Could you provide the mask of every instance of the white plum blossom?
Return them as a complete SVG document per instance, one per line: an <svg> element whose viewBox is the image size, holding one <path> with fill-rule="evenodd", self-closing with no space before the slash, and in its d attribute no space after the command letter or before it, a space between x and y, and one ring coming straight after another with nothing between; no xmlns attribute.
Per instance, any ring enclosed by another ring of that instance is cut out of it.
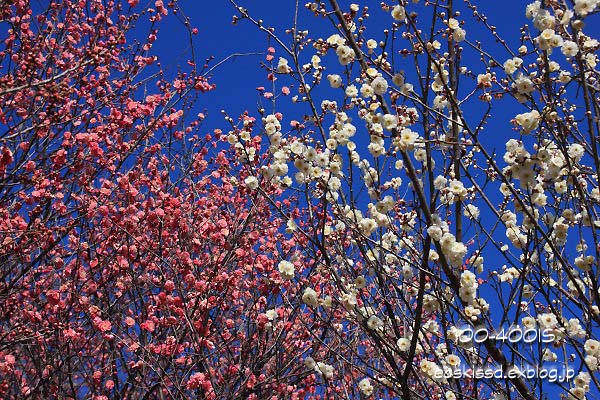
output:
<svg viewBox="0 0 600 400"><path fill-rule="evenodd" d="M541 117L537 110L533 110L525 113L518 114L515 118L516 122L522 129L524 133L529 133L537 128L539 124Z"/></svg>
<svg viewBox="0 0 600 400"><path fill-rule="evenodd" d="M564 41L561 47L561 52L567 57L574 57L579 51L579 49L577 43L569 40L565 41Z"/></svg>
<svg viewBox="0 0 600 400"><path fill-rule="evenodd" d="M283 279L288 280L293 279L295 275L295 271L294 264L288 261L284 260L283 260L279 262L278 269Z"/></svg>
<svg viewBox="0 0 600 400"><path fill-rule="evenodd" d="M388 88L388 83L383 77L379 76L372 81L370 85L375 93L375 94L380 95L381 95L385 94Z"/></svg>
<svg viewBox="0 0 600 400"><path fill-rule="evenodd" d="M340 75L334 74L332 75L328 75L327 78L332 88L337 88L341 87L342 83L342 79L341 79Z"/></svg>
<svg viewBox="0 0 600 400"><path fill-rule="evenodd" d="M279 73L286 74L292 71L288 64L288 60L282 57L280 57L278 61L277 70Z"/></svg>
<svg viewBox="0 0 600 400"><path fill-rule="evenodd" d="M244 182L249 189L254 190L258 188L258 179L254 176L248 176L244 181Z"/></svg>
<svg viewBox="0 0 600 400"><path fill-rule="evenodd" d="M358 96L358 91L355 85L350 85L345 89L345 93L347 97L353 98Z"/></svg>
<svg viewBox="0 0 600 400"><path fill-rule="evenodd" d="M315 367L315 371L320 375L327 379L332 379L334 375L334 370L333 366L330 365L323 362L317 362Z"/></svg>
<svg viewBox="0 0 600 400"><path fill-rule="evenodd" d="M529 78L522 74L520 75L519 75L515 81L512 86L519 94L526 95L530 94L534 91L534 87L533 83Z"/></svg>
<svg viewBox="0 0 600 400"><path fill-rule="evenodd" d="M364 378L359 382L358 386L363 395L367 396L367 397L372 395L374 390L374 389L369 378Z"/></svg>
<svg viewBox="0 0 600 400"><path fill-rule="evenodd" d="M541 313L543 314L539 314L537 320L540 326L547 329L553 329L558 323L558 321L556 315L552 313Z"/></svg>
<svg viewBox="0 0 600 400"><path fill-rule="evenodd" d="M515 72L516 72L518 68L522 65L523 61L521 58L517 57L512 57L514 58L509 59L504 62L503 67L505 71L506 74L511 75Z"/></svg>
<svg viewBox="0 0 600 400"><path fill-rule="evenodd" d="M302 297L302 301L307 305L314 308L318 306L318 298L317 294L315 290L309 287L307 287L304 291Z"/></svg>
<svg viewBox="0 0 600 400"><path fill-rule="evenodd" d="M339 61L341 65L347 65L351 63L355 59L355 55L354 50L350 47L346 45L338 45L336 52Z"/></svg>
<svg viewBox="0 0 600 400"><path fill-rule="evenodd" d="M391 14L394 19L398 21L402 21L406 19L406 12L404 7L400 5L396 5L392 10Z"/></svg>
<svg viewBox="0 0 600 400"><path fill-rule="evenodd" d="M595 10L598 4L598 0L575 0L575 4L574 9L575 13L582 17L587 16L587 15Z"/></svg>

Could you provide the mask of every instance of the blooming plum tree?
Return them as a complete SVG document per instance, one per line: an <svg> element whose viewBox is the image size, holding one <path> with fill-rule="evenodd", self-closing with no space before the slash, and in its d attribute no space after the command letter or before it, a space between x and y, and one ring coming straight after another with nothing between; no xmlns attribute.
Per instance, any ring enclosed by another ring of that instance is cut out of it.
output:
<svg viewBox="0 0 600 400"><path fill-rule="evenodd" d="M142 8L137 1L51 1L45 6L22 0L0 3L3 42L0 54L0 275L0 397L6 399L94 399L207 398L263 398L266 391L286 393L310 374L294 366L294 353L285 350L306 345L306 329L296 322L300 317L299 307L282 307L279 265L302 241L282 236L280 217L271 213L269 202L238 183L247 178L232 150L217 145L222 132L201 133L204 114L192 115L194 100L203 92L215 89L206 76L208 68L199 68L193 59L171 80L167 80L159 59L151 52L161 21L171 13L182 14L176 2L155 1L153 8ZM265 194L276 196L277 187L263 189ZM183 19L190 38L196 31ZM285 294L292 297L299 289L291 287ZM295 263L302 263L304 255L298 253Z"/></svg>
<svg viewBox="0 0 600 400"><path fill-rule="evenodd" d="M243 161L248 159L246 187L268 199L275 214L286 220L286 235L307 241L307 246L296 248L315 268L291 271L285 263L278 272L302 292L304 319L320 321L310 328L314 348L301 349L306 369L314 374L313 398L391 398L464 399L468 398L533 399L555 390L573 400L598 397L598 340L600 317L598 215L600 160L598 155L599 105L597 54L599 43L593 36L599 1L534 1L523 11L533 24L522 26L516 47L503 37L473 1L446 0L381 2L376 8L330 0L307 2L304 15L296 3L293 24L280 36L265 17L255 15L234 0L235 24L246 22L265 33L270 41L265 67L271 91L262 93L269 105L257 110L262 121L254 127L232 123L228 139ZM273 185L281 188L276 198L264 192ZM276 203L282 199L291 200L292 207ZM555 372L563 379L547 378Z"/></svg>

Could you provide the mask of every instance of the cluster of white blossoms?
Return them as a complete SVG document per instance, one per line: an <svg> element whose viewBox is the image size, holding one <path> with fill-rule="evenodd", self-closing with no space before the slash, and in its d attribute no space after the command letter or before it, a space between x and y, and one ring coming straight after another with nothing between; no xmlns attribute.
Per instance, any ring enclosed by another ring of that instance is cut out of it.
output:
<svg viewBox="0 0 600 400"><path fill-rule="evenodd" d="M513 282L513 280L518 279L520 275L520 271L514 267L510 267L508 268L504 267L503 270L502 274L498 275L501 282L508 282L509 284Z"/></svg>
<svg viewBox="0 0 600 400"><path fill-rule="evenodd" d="M329 81L331 87L334 88L338 88L342 86L342 79L340 75L336 74L331 74L327 76L327 80Z"/></svg>
<svg viewBox="0 0 600 400"><path fill-rule="evenodd" d="M548 362L553 362L557 361L558 357L557 357L556 353L552 352L549 348L547 348L543 350L542 355L542 360Z"/></svg>
<svg viewBox="0 0 600 400"><path fill-rule="evenodd" d="M394 206L394 201L392 197L388 195L383 199L376 204L370 203L368 204L368 208L371 218L375 223L377 227L385 227L389 226L391 222L389 217L387 214ZM372 228L369 233L373 231ZM371 222L368 223L371 224Z"/></svg>
<svg viewBox="0 0 600 400"><path fill-rule="evenodd" d="M318 296L315 290L309 287L306 287L304 291L302 297L302 301L307 305L313 308L317 307L319 303L318 300Z"/></svg>
<svg viewBox="0 0 600 400"><path fill-rule="evenodd" d="M507 75L511 75L517 71L517 69L519 69L523 63L522 59L518 57L513 57L513 58L506 60L503 65L504 70Z"/></svg>
<svg viewBox="0 0 600 400"><path fill-rule="evenodd" d="M314 368L317 373L327 379L332 379L334 375L334 369L332 365L327 364L323 362L317 362Z"/></svg>
<svg viewBox="0 0 600 400"><path fill-rule="evenodd" d="M488 73L477 74L477 83L478 87L483 88L488 88L492 86L492 74L488 72Z"/></svg>
<svg viewBox="0 0 600 400"><path fill-rule="evenodd" d="M415 148L415 144L419 138L419 134L409 128L403 128L398 136L394 139L393 144L398 148L402 150L412 150Z"/></svg>
<svg viewBox="0 0 600 400"><path fill-rule="evenodd" d="M338 60L341 65L347 65L351 63L355 60L356 55L354 51L351 47L346 44L346 40L339 35L335 34L330 36L327 40L327 44L335 48L336 55L338 56Z"/></svg>
<svg viewBox="0 0 600 400"><path fill-rule="evenodd" d="M288 169L288 164L287 164L289 156L285 151L276 151L273 156L273 162L269 166L265 166L261 167L262 174L266 179L270 180L274 177L278 178L283 177L284 184L289 186L291 178L287 177Z"/></svg>
<svg viewBox="0 0 600 400"><path fill-rule="evenodd" d="M239 158L243 161L253 161L256 156L256 148L250 144L251 136L250 120L246 120L244 123L244 128L237 134L232 131L230 131L227 137L228 142L233 145L236 151Z"/></svg>
<svg viewBox="0 0 600 400"><path fill-rule="evenodd" d="M596 340L592 339L588 339L584 344L585 356L585 361L588 365L591 371L595 371L598 370L600 358L600 343Z"/></svg>
<svg viewBox="0 0 600 400"><path fill-rule="evenodd" d="M565 40L567 41L564 41L561 47L561 52L567 57L572 57L576 56L579 51L579 48L576 42L569 40Z"/></svg>
<svg viewBox="0 0 600 400"><path fill-rule="evenodd" d="M459 21L453 18L449 18L447 22L448 26L452 31L452 36L455 41L458 42L465 40L466 36L466 31L460 27Z"/></svg>
<svg viewBox="0 0 600 400"><path fill-rule="evenodd" d="M383 320L373 313L375 311L371 310L366 311L364 310L360 310L359 308L359 315L363 317L363 318L369 315L367 321L366 319L366 324L369 329L375 331L383 332L384 330L385 325Z"/></svg>
<svg viewBox="0 0 600 400"><path fill-rule="evenodd" d="M558 324L558 320L555 314L553 313L542 313L537 316L537 320L540 327L544 329L554 329Z"/></svg>
<svg viewBox="0 0 600 400"><path fill-rule="evenodd" d="M244 181L245 185L250 189L252 190L256 190L258 188L259 184L257 177L253 176L248 176Z"/></svg>
<svg viewBox="0 0 600 400"><path fill-rule="evenodd" d="M377 76L371 81L370 86L372 87L373 91L376 95L384 95L387 91L388 87L388 83L385 78L383 78L381 74L377 74Z"/></svg>
<svg viewBox="0 0 600 400"><path fill-rule="evenodd" d="M277 70L278 73L285 74L289 73L292 71L290 66L288 64L288 60L282 57L280 57L278 61Z"/></svg>
<svg viewBox="0 0 600 400"><path fill-rule="evenodd" d="M574 263L577 267L584 271L589 271L595 261L595 257L590 255L586 256L584 255L580 255L575 258Z"/></svg>
<svg viewBox="0 0 600 400"><path fill-rule="evenodd" d="M479 254L481 253L477 253L470 257L469 262L476 270L477 273L482 273L483 271L484 258Z"/></svg>
<svg viewBox="0 0 600 400"><path fill-rule="evenodd" d="M531 94L535 89L534 85L531 79L523 74L519 74L515 80L512 85L512 87L518 95L525 96Z"/></svg>
<svg viewBox="0 0 600 400"><path fill-rule="evenodd" d="M441 360L442 367L441 368L444 372L444 376L451 376L459 367L461 363L460 357L454 354L447 354L447 349L445 343L441 343L438 347L436 354ZM446 399L455 399L454 393L450 391L446 393ZM444 384L447 380L443 380ZM447 396L450 394L450 397Z"/></svg>
<svg viewBox="0 0 600 400"><path fill-rule="evenodd" d="M562 246L566 244L569 226L567 222L563 217L559 217L552 226L553 230L551 238L552 238L554 243L559 246Z"/></svg>
<svg viewBox="0 0 600 400"><path fill-rule="evenodd" d="M264 123L264 128L267 135L271 144L272 148L276 149L281 142L282 137L281 130L281 126L280 122L275 114L270 114L265 118Z"/></svg>
<svg viewBox="0 0 600 400"><path fill-rule="evenodd" d="M327 379L332 379L334 375L334 370L333 366L320 361L316 362L312 357L309 356L304 359L304 364L308 369L313 370L323 377Z"/></svg>
<svg viewBox="0 0 600 400"><path fill-rule="evenodd" d="M569 177L568 164L577 164L584 155L584 147L577 143L572 144L567 147L569 162L565 159L564 154L554 142L544 139L541 144L535 146L537 152L533 156L523 148L523 144L511 138L507 143L504 158L508 165L504 169L504 173L520 180L521 187L530 189L531 193L530 198L532 206L545 207L548 201L548 197L545 193L546 189L551 188L561 195L568 192L569 183L573 183L572 178L563 180L563 176ZM586 210L576 213L567 208L558 217L548 212L543 217L544 224L552 226L551 238L554 244L561 246L566 243L568 229L579 221L589 226L592 222L587 215ZM517 225L516 215L506 210L501 217L507 228L507 236L516 247L520 247L526 243L526 236ZM575 264L584 270L591 259L582 256L577 258ZM522 225L523 229L531 229L535 226L526 214ZM512 192L507 184L503 183L500 188L504 196L510 196ZM528 208L528 212L537 220L540 214L537 208L533 209ZM585 188L588 183L580 179L577 183ZM546 251L551 252L551 248L547 242L544 247ZM540 173L536 173L535 166ZM578 195L577 190L573 194Z"/></svg>
<svg viewBox="0 0 600 400"><path fill-rule="evenodd" d="M585 400L585 394L590 391L590 387L591 377L589 373L582 371L573 379L574 386L569 390L569 394L568 399L571 400Z"/></svg>
<svg viewBox="0 0 600 400"><path fill-rule="evenodd" d="M514 139L510 139L506 144L506 150L503 159L509 165L503 169L503 173L519 180L522 188L532 187L535 183L535 173L533 169L535 162L531 155L524 147L522 143ZM505 187L501 187L501 191L506 195L511 194Z"/></svg>
<svg viewBox="0 0 600 400"><path fill-rule="evenodd" d="M471 219L476 220L479 218L480 212L479 208L473 204L467 204L465 207L465 216L466 216Z"/></svg>
<svg viewBox="0 0 600 400"><path fill-rule="evenodd" d="M327 148L333 151L339 146L347 146L349 151L353 151L356 147L354 143L350 141L356 132L356 128L349 120L345 112L341 112L336 115L334 123L329 130L329 138L326 144Z"/></svg>
<svg viewBox="0 0 600 400"><path fill-rule="evenodd" d="M385 154L386 148L385 141L383 135L383 127L381 123L373 121L379 121L379 119L369 118L367 124L370 134L370 142L367 148L373 157L378 157Z"/></svg>
<svg viewBox="0 0 600 400"><path fill-rule="evenodd" d="M575 2L574 9L577 14L578 15L583 17L594 11L600 2L599 0L575 0Z"/></svg>
<svg viewBox="0 0 600 400"><path fill-rule="evenodd" d="M402 352L406 353L410 350L411 342L412 335L408 337L402 337L398 339L396 343L399 351ZM415 354L417 355L423 353L423 348L417 339L415 350Z"/></svg>
<svg viewBox="0 0 600 400"><path fill-rule="evenodd" d="M457 46L466 36L458 10L439 16L447 26L441 32L445 40L417 41L411 32L413 20L408 20L407 5L382 6L396 22L394 26L413 48L430 56L426 96L404 80L413 73L397 71L387 42L368 38L353 19L370 17L354 4L345 20L356 42L336 34L310 42L318 52L299 69L315 88L322 82L331 97L315 99L322 94L303 84L292 102L311 102L312 114L291 123L292 131L283 137L279 114L266 116L262 121L269 140L270 158L244 182L251 190L266 182L297 183L288 192L306 194L307 201L322 199L329 218L318 232L335 262L317 266L317 272L331 283L311 281L312 287L301 286L298 297L306 312L336 312L335 330L350 326L376 349L372 336L394 338L397 352L409 353L413 334L418 336L415 344L421 373L430 384L441 371L454 370L465 360L482 356L460 328L436 323L444 313L475 323L486 320L490 305L481 297L478 276L489 276L518 293L524 315L523 327L550 329L557 339L555 345L570 339L590 338L579 319L560 317L542 306L546 286L573 298L590 295L592 281L584 274L593 269L597 260L581 244L575 254L563 248L579 224L583 228L600 224L595 220L595 201L583 208L583 200L600 200L594 173L580 163L591 157L584 130L578 131L585 109L572 103L568 93L587 76L595 84L594 71L579 68L595 68L598 42L584 35L582 17L596 10L598 1L578 0L571 4L572 10L535 1L525 10L536 29L508 59L495 57L478 73L458 64L450 50L471 51ZM442 256L455 271L450 284L434 276L426 283L422 301L425 318L417 332L392 333L400 317L388 316L378 297L384 295L379 285L389 285L411 303L420 292L415 271L423 251L423 217L429 201L432 220L426 231L435 244L429 251L428 269L438 272ZM461 107L475 97L489 102L489 106L501 107L495 100L507 92L522 104L511 122L521 140L506 138L505 166L483 157L483 138L491 126L484 118L481 130L469 121L480 122ZM494 260L489 274L484 273L484 258L490 264L485 245L478 238L496 231L494 223L505 227L506 242L498 245L508 266ZM244 160L256 160L255 145L246 132L230 139ZM596 371L600 362L600 343L590 339L586 342L585 361L590 371ZM371 396L385 376L359 377L355 383L363 396ZM312 231L302 215L287 219L286 233L298 235ZM334 378L333 366L306 357L305 366L327 379ZM450 71L474 78L477 88L454 90ZM295 278L294 262L282 261L277 265L283 281ZM456 221L455 203L461 202L463 234L460 238L449 231ZM585 394L589 389L589 375L581 375L571 392ZM283 57L275 64L278 74L296 74ZM503 199L484 198L497 179ZM543 361L558 361L558 355L549 347L539 352ZM457 148L464 174L451 167ZM344 67L323 65L327 52ZM449 311L446 305L457 302L463 305L461 312ZM538 285L531 275L549 267ZM549 79L553 94L549 95L545 79ZM428 126L417 124L419 118L427 120ZM445 397L456 398L450 390ZM508 251L511 243L518 251Z"/></svg>
<svg viewBox="0 0 600 400"><path fill-rule="evenodd" d="M462 266L464 258L468 249L462 242L457 241L455 236L449 232L448 226L446 222L441 220L438 215L433 215L432 225L428 227L427 231L430 237L435 241L440 243L443 253L447 258L450 264L455 267L459 267Z"/></svg>
<svg viewBox="0 0 600 400"><path fill-rule="evenodd" d="M365 377L360 381L359 382L358 386L363 395L367 396L367 397L372 395L374 391L374 388L369 378Z"/></svg>
<svg viewBox="0 0 600 400"><path fill-rule="evenodd" d="M340 301L344 308L348 311L352 311L357 304L356 290L355 292L354 290L349 292L345 292L341 294Z"/></svg>
<svg viewBox="0 0 600 400"><path fill-rule="evenodd" d="M445 381L444 376L442 369L439 365L432 361L425 359L420 361L419 369L429 381L440 382Z"/></svg>
<svg viewBox="0 0 600 400"><path fill-rule="evenodd" d="M287 143L282 137L280 122L275 114L270 114L263 119L264 129L269 139L269 150L273 155L273 160L269 165L265 165L260 168L261 175L267 180L273 183L281 182L285 186L290 186L292 182L291 178L287 176L288 170L289 150L282 146ZM228 138L230 143L235 143L235 147L242 156L247 153L252 153L251 161L254 157L256 148L253 146L245 146L240 142L236 142L236 136L230 134ZM246 138L242 137L242 142L249 143L250 136ZM254 181L250 182L255 189L258 185L258 181Z"/></svg>
<svg viewBox="0 0 600 400"><path fill-rule="evenodd" d="M433 224L429 227L428 226L427 232L432 239L437 242L441 241L444 234L449 232L449 228L447 223L440 218L437 214L432 216L432 220Z"/></svg>
<svg viewBox="0 0 600 400"><path fill-rule="evenodd" d="M578 278L569 279L567 283L567 287L572 296L578 297L580 293L584 295L586 294L586 287L591 286L591 283L587 277L584 277L583 280Z"/></svg>
<svg viewBox="0 0 600 400"><path fill-rule="evenodd" d="M541 2L536 0L536 1L527 5L525 15L526 13L526 17L532 19L534 24L535 28L541 31L555 27L556 22L556 18L546 9L541 7ZM559 22L562 26L568 23L569 19L573 16L572 12L565 12L562 18Z"/></svg>
<svg viewBox="0 0 600 400"><path fill-rule="evenodd" d="M436 63L432 63L431 68L434 74L434 78L431 87L434 92L439 93L444 91L446 85L447 88L449 78L449 72L445 68L446 61L443 57Z"/></svg>
<svg viewBox="0 0 600 400"><path fill-rule="evenodd" d="M321 305L327 309L331 308L332 304L332 300L331 296L327 296L324 298L319 298L318 294L312 287L306 287L302 295L302 302L312 308L315 308Z"/></svg>
<svg viewBox="0 0 600 400"><path fill-rule="evenodd" d="M586 336L586 332L585 330L581 325L580 321L576 318L572 318L568 320L567 325L567 333L568 337L578 339L582 339ZM597 368L597 363L598 361L596 358L596 366Z"/></svg>
<svg viewBox="0 0 600 400"><path fill-rule="evenodd" d="M541 50L548 51L548 54L550 54L553 48L559 47L563 45L563 38L552 29L548 28L549 29L544 29L536 39L538 45Z"/></svg>
<svg viewBox="0 0 600 400"><path fill-rule="evenodd" d="M328 200L333 201L337 199L337 191L341 188L342 166L342 157L338 154L331 155L330 148L334 150L339 142L350 146L354 144L348 140L357 131L352 124L341 122L349 120L340 114L336 120L336 126L330 131L336 137L327 142L328 148L321 150L304 143L301 139L291 137L283 140L280 130L281 126L275 115L270 115L265 118L265 129L270 141L270 150L273 155L273 160L270 165L261 167L261 172L268 178L279 178L285 186L291 185L291 179L287 176L288 170L288 164L292 159L296 171L294 177L297 183L306 184L317 180L325 183L330 192L327 195Z"/></svg>
<svg viewBox="0 0 600 400"><path fill-rule="evenodd" d="M294 264L288 261L284 260L281 260L278 265L278 269L282 278L285 280L290 280L294 278L295 274Z"/></svg>
<svg viewBox="0 0 600 400"><path fill-rule="evenodd" d="M354 50L350 47L346 45L341 45L336 48L336 54L338 55L338 59L341 65L347 65L354 61L355 55Z"/></svg>
<svg viewBox="0 0 600 400"><path fill-rule="evenodd" d="M423 297L423 307L425 311L430 312L434 312L440 309L441 306L440 301L436 296L429 294L425 294Z"/></svg>
<svg viewBox="0 0 600 400"><path fill-rule="evenodd" d="M522 231L527 228L525 222L522 227L517 224L517 218L516 214L508 210L506 210L501 216L501 220L504 224L506 228L505 234L508 240L517 248L522 248L526 246L527 240L527 235Z"/></svg>
<svg viewBox="0 0 600 400"><path fill-rule="evenodd" d="M531 110L533 111L523 113L516 115L515 120L521 128L523 133L529 133L534 130L538 128L541 118L540 113L536 110Z"/></svg>
<svg viewBox="0 0 600 400"><path fill-rule="evenodd" d="M470 190L463 185L465 184L461 181L456 179L448 180L444 177L440 175L435 179L434 184L435 188L440 191L440 201L444 204L449 205L453 204L458 201L462 201L466 200L469 195ZM476 213L475 209L471 210Z"/></svg>
<svg viewBox="0 0 600 400"><path fill-rule="evenodd" d="M536 327L537 323L535 318L530 316L525 316L527 317L523 317L521 321L521 325L526 329L531 329Z"/></svg>
<svg viewBox="0 0 600 400"><path fill-rule="evenodd" d="M462 338L464 338L463 331L463 330L454 325L450 326L446 329L446 334L449 340L452 342L456 343L460 343Z"/></svg>
<svg viewBox="0 0 600 400"><path fill-rule="evenodd" d="M304 143L302 139L290 137L282 140L279 122L276 118L269 116L267 120L266 129L272 140L270 149L273 154L271 165L261 167L262 174L268 179L277 178L286 186L290 186L292 180L287 175L289 171L288 163L292 161L296 171L293 177L298 184L308 184L316 181L321 182L328 188L327 201L335 201L339 196L338 192L342 185L341 177L343 177L342 166L342 157L338 154L332 154L329 148L319 149ZM347 139L354 134L355 128L348 123L342 126L337 137L339 141L346 140L346 145L352 144Z"/></svg>
<svg viewBox="0 0 600 400"><path fill-rule="evenodd" d="M466 303L470 304L475 302L476 296L476 292L479 285L477 281L476 276L473 272L466 270L461 274L460 281L459 297Z"/></svg>

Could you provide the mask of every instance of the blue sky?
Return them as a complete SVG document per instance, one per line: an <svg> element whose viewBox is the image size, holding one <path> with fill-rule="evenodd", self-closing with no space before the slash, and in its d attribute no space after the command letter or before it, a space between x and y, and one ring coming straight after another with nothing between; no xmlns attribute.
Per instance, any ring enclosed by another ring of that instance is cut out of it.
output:
<svg viewBox="0 0 600 400"><path fill-rule="evenodd" d="M194 39L196 55L200 62L210 56L216 57L211 65L235 53L261 52L264 54L232 58L212 72L212 82L217 84L217 90L201 97L198 108L206 107L209 112L206 128L222 127L222 120L219 110L224 108L232 115L236 115L246 110L255 111L258 98L256 87L266 85L265 73L259 67L267 47L273 44L265 33L261 32L247 21L242 21L235 25L231 24L235 9L228 0L209 2L188 0L181 3L185 14L190 18L192 26L197 27L199 32ZM519 27L527 21L524 15L525 2L516 0L500 1L485 0L480 2L479 9L489 16L490 23L498 28L498 32L517 48L519 37ZM296 1L292 0L243 0L237 3L248 9L250 14L257 19L263 19L266 26L272 26L284 40L290 37L283 32L292 25ZM178 21L168 17L161 26L161 30L153 51L163 59L178 65L187 59L189 45L184 28ZM306 1L299 1L299 29L322 33L323 38L334 32L329 21L312 16L303 6ZM376 1L368 2L353 1L360 5L369 5L373 15L369 26L383 26L390 23L391 18L382 12ZM479 30L479 25L471 24L468 34L470 38L480 38L489 40L490 34ZM381 37L382 27L370 30L375 38ZM307 49L304 53L308 63L313 52ZM340 5L347 8L351 2L341 0ZM467 20L473 19L467 16Z"/></svg>

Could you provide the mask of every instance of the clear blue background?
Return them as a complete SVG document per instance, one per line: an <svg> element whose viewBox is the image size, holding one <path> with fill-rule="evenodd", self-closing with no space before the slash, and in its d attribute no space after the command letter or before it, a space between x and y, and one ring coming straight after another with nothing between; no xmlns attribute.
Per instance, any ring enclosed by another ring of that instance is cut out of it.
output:
<svg viewBox="0 0 600 400"><path fill-rule="evenodd" d="M202 96L198 104L199 109L205 108L209 111L206 126L207 130L223 127L223 120L218 110L225 109L233 117L247 110L255 113L258 97L257 86L268 86L265 71L259 68L268 47L275 44L265 34L245 20L232 25L232 15L237 14L228 0L206 1L185 0L180 2L184 12L199 32L194 38L194 43L197 61L201 64L206 57L215 56L211 65L235 53L260 52L264 54L232 58L213 71L211 82L217 84L217 90ZM519 46L519 28L528 21L524 15L527 2L516 0L502 1L484 0L478 2L478 8L489 17L490 23L496 26L500 35L508 40L514 50ZM184 63L189 57L189 42L183 24L170 16L162 23L154 51L163 61L163 65L172 72L176 71L175 65ZM292 0L243 0L237 3L247 9L255 19L263 19L265 26L275 27L277 35L288 45L290 36L283 31L293 25L294 13L296 2ZM382 38L382 30L390 24L391 18L380 9L378 1L361 2L357 1L340 1L340 7L346 10L352 2L362 6L369 5L372 17L368 21L369 33L376 39ZM310 30L312 38L317 32L325 39L335 31L328 20L314 16L304 8L305 1L299 1L299 30ZM463 16L469 22L467 34L470 40L476 38L490 42L490 34L482 30L480 24L474 24L470 15L463 12ZM314 50L304 49L303 63L309 62ZM287 101L279 105L285 112ZM276 57L284 54L275 46L277 50ZM456 2L462 8L462 2ZM168 64L165 60L173 62Z"/></svg>

